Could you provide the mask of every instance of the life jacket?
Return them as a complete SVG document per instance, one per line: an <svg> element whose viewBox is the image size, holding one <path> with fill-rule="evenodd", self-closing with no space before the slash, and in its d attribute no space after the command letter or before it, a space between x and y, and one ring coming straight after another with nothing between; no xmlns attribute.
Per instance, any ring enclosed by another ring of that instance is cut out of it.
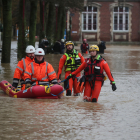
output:
<svg viewBox="0 0 140 140"><path fill-rule="evenodd" d="M88 44L86 43L84 43L82 44L83 48L81 48L85 51L89 50L88 49Z"/></svg>
<svg viewBox="0 0 140 140"><path fill-rule="evenodd" d="M81 59L78 54L78 53L79 52L74 49L72 54L68 53L65 53L66 57L65 67L65 71L75 71L81 64ZM71 61L69 64L68 61L71 60Z"/></svg>
<svg viewBox="0 0 140 140"><path fill-rule="evenodd" d="M13 79L13 83L17 83L17 85L20 78L20 83L23 84L24 84L24 73L26 68L30 63L34 61L34 59L30 59L30 57L29 57L25 56L27 57L21 59L21 60L16 67ZM19 74L19 71L23 72L21 73L23 74Z"/></svg>
<svg viewBox="0 0 140 140"><path fill-rule="evenodd" d="M96 81L94 80L99 81L103 81L104 77L103 70L102 71L100 65L103 60L104 62L104 59L99 55L98 55L97 59L92 62L94 63L91 62L91 58L89 58L85 59L86 63L86 67L84 71L84 75L86 76L86 81ZM99 69L100 67L98 74L95 73L95 68L93 67L98 66Z"/></svg>
<svg viewBox="0 0 140 140"><path fill-rule="evenodd" d="M44 62L40 64L33 62L29 65L31 65L30 68L28 67L27 71L26 70L25 73L26 74L26 72L28 74L28 78L27 79L26 75L25 75L26 80L25 78L25 84L27 81L37 84L49 84L50 82L51 81L55 79L56 78L56 74L52 66L52 64L51 66L48 62ZM28 69L31 69L31 74L29 71L28 73Z"/></svg>

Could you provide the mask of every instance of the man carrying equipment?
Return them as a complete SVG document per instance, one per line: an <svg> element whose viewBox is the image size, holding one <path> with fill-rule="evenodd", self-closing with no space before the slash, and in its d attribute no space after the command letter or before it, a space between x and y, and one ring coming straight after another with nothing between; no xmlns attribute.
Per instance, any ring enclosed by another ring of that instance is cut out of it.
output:
<svg viewBox="0 0 140 140"><path fill-rule="evenodd" d="M58 71L57 75L58 83L61 82L60 77L61 77L61 73L64 65L65 67L65 80L69 75L69 74L76 70L84 61L84 57L76 50L74 49L74 45L72 41L67 41L65 45L66 47L66 52L60 59ZM72 92L72 88L74 88L74 96L78 96L80 95L78 90L76 90L77 82L77 78L80 77L80 72L76 74L75 77L69 79L69 87L66 92L66 96L71 96ZM64 83L64 87L68 86L66 84L68 83Z"/></svg>

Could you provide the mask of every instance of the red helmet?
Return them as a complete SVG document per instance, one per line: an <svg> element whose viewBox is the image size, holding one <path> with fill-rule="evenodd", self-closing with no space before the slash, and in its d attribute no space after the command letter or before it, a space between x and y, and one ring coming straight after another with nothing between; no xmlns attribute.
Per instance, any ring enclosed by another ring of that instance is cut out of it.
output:
<svg viewBox="0 0 140 140"><path fill-rule="evenodd" d="M84 39L83 38L83 42L86 42L88 40Z"/></svg>

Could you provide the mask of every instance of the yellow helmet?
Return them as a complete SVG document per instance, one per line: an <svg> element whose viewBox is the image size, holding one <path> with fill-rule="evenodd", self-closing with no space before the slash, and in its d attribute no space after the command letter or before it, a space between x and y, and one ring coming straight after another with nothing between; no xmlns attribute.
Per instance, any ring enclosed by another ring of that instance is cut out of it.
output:
<svg viewBox="0 0 140 140"><path fill-rule="evenodd" d="M99 47L96 45L91 45L89 49L89 53L91 51L99 51Z"/></svg>
<svg viewBox="0 0 140 140"><path fill-rule="evenodd" d="M69 45L73 45L74 47L74 43L71 41L67 41L65 45L65 46Z"/></svg>

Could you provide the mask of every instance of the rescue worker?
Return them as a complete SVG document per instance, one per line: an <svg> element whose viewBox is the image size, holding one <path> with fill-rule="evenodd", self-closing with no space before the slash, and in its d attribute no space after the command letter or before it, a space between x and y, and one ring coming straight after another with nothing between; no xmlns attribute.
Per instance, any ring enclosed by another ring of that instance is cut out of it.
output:
<svg viewBox="0 0 140 140"><path fill-rule="evenodd" d="M58 40L57 40L54 45L53 48L54 54L60 54L61 52L61 42Z"/></svg>
<svg viewBox="0 0 140 140"><path fill-rule="evenodd" d="M85 54L83 53L88 54L89 46L86 39L83 39L83 43L81 45L81 50L82 54Z"/></svg>
<svg viewBox="0 0 140 140"><path fill-rule="evenodd" d="M98 99L102 85L106 77L104 75L103 71L105 71L110 81L110 83L112 86L112 90L114 91L116 90L116 86L112 75L109 67L107 63L98 53L99 49L97 45L94 45L90 46L89 52L91 56L90 58L85 59L85 62L75 71L69 76L68 75L68 79L72 77L84 69L84 76L80 79L82 79L80 85L83 85L82 81L83 82L84 82L85 87L84 92L84 100L86 101L97 102L98 100Z"/></svg>
<svg viewBox="0 0 140 140"><path fill-rule="evenodd" d="M39 48L42 48L44 50L45 54L47 53L47 49L49 46L49 40L48 42L47 38L43 38L45 39L42 39L40 45L39 43Z"/></svg>
<svg viewBox="0 0 140 140"><path fill-rule="evenodd" d="M55 72L51 64L50 64L44 60L44 56L45 54L43 49L42 48L38 48L35 52L35 59L34 59L35 61L31 63L30 64L26 69L24 75L25 79L26 89L32 86L37 85L46 85L51 83L53 84L57 84L57 80L56 79L57 77Z"/></svg>
<svg viewBox="0 0 140 140"><path fill-rule="evenodd" d="M100 41L100 43L98 45L99 49L99 53L102 54L104 54L104 49L106 49L105 41Z"/></svg>
<svg viewBox="0 0 140 140"><path fill-rule="evenodd" d="M18 63L15 70L13 78L13 82L12 86L16 88L17 88L19 81L20 79L21 86L21 90L24 90L25 89L24 78L24 73L26 68L30 63L34 61L34 57L35 49L32 45L28 45L26 48L25 53L26 51L26 57L21 59Z"/></svg>
<svg viewBox="0 0 140 140"><path fill-rule="evenodd" d="M74 49L74 45L72 41L67 41L65 45L66 47L66 52L60 59L58 71L57 75L58 83L61 82L60 78L63 67L64 65L65 67L65 80L69 75L70 74L78 68L81 64L82 63L84 62L84 58L78 51ZM79 96L80 94L78 90L76 90L77 83L77 79L76 77L81 77L80 76L80 73L78 73L74 76L77 76L69 79L69 87L66 92L66 96L71 96L72 92L72 88L74 88L74 96ZM68 86L66 84L68 83L64 83L64 87Z"/></svg>

